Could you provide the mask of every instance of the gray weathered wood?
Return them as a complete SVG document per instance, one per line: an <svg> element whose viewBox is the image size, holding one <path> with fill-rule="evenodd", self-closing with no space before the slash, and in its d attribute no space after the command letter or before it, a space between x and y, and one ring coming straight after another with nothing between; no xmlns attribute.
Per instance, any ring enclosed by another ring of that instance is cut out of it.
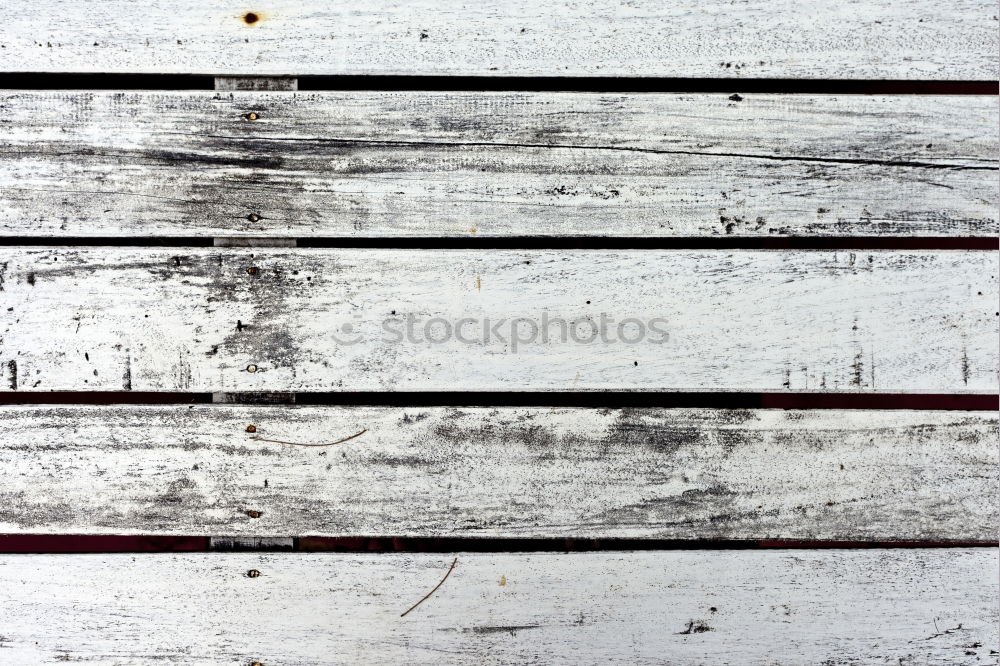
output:
<svg viewBox="0 0 1000 666"><path fill-rule="evenodd" d="M998 333L996 251L490 251L463 250L160 248L8 248L0 252L4 306L0 314L0 388L4 390L301 391L682 390L888 392L995 392Z"/></svg>
<svg viewBox="0 0 1000 666"><path fill-rule="evenodd" d="M864 664L979 665L997 661L997 549L886 550L601 552L566 554L292 554L229 553L113 555L0 555L0 650L6 663L192 664L289 665L383 663L404 664ZM437 585L457 555L456 567L437 592L405 617L399 615Z"/></svg>
<svg viewBox="0 0 1000 666"><path fill-rule="evenodd" d="M972 97L651 94L355 92L289 93L10 91L0 95L0 235L65 236L460 236L879 236L989 236L997 234L998 98Z"/></svg>
<svg viewBox="0 0 1000 666"><path fill-rule="evenodd" d="M994 541L996 533L997 417L989 412L721 410L482 408L174 406L6 406L0 409L0 470L0 533L243 535L247 536L358 535L610 538ZM337 441L364 430L364 435L330 447L294 446Z"/></svg>
<svg viewBox="0 0 1000 666"><path fill-rule="evenodd" d="M243 75L370 74L512 76L628 76L849 79L996 79L998 62L997 7L989 0L955 0L944 5L930 0L859 0L843 3L742 0L718 6L692 0L609 2L590 0L562 4L515 0L470 3L462 0L371 0L362 5L304 0L270 0L259 5L218 0L151 0L138 5L128 0L6 0L0 31L0 71L201 73Z"/></svg>
<svg viewBox="0 0 1000 666"><path fill-rule="evenodd" d="M215 90L226 91L298 91L298 79L293 77L252 77L218 76L214 78Z"/></svg>

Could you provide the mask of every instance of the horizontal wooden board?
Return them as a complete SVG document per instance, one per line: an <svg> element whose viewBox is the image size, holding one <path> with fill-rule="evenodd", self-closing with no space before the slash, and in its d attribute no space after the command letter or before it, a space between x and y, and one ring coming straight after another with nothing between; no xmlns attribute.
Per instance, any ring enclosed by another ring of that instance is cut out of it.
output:
<svg viewBox="0 0 1000 666"><path fill-rule="evenodd" d="M174 92L7 92L0 94L0 236L262 236L266 237L521 236L995 236L998 232L998 99L990 97L527 93L339 92L314 93Z"/></svg>
<svg viewBox="0 0 1000 666"><path fill-rule="evenodd" d="M0 252L4 310L0 312L0 388L7 390L234 391L497 391L552 390L920 392L995 392L998 334L996 251L519 251L344 249L134 248L7 248Z"/></svg>
<svg viewBox="0 0 1000 666"><path fill-rule="evenodd" d="M488 408L264 407L218 405L176 406L5 406L0 409L0 467L6 472L0 491L0 533L391 536L838 540L843 541L994 541L997 521L997 416L991 412L849 411ZM333 447L311 446L341 440L362 433Z"/></svg>
<svg viewBox="0 0 1000 666"><path fill-rule="evenodd" d="M114 555L0 555L0 648L7 663L194 664L356 664L360 663L493 664L984 664L997 660L997 549L890 550L601 552L566 554L361 554L229 553ZM404 618L400 615L439 584L454 560L456 566L437 591Z"/></svg>
<svg viewBox="0 0 1000 666"><path fill-rule="evenodd" d="M627 76L741 78L990 80L997 78L997 8L989 0L956 0L945 7L931 0L854 0L848 4L775 2L743 0L727 4L706 4L695 0L608 2L589 0L565 4L539 3L528 0L476 3L453 0L374 0L361 6L302 0L274 0L258 5L217 0L152 0L139 7L127 0L8 0L0 33L1 71L190 73L250 75L368 74L509 76Z"/></svg>

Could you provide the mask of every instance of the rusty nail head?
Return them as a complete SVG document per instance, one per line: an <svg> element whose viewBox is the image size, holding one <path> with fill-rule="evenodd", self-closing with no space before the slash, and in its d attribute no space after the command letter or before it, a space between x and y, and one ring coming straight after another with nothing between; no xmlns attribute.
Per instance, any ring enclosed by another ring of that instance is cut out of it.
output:
<svg viewBox="0 0 1000 666"><path fill-rule="evenodd" d="M255 578L260 576L261 572L255 569L252 569L248 571L246 575L251 578Z"/></svg>
<svg viewBox="0 0 1000 666"><path fill-rule="evenodd" d="M247 372L253 373L257 371L257 366L253 364L251 364L246 367Z"/></svg>
<svg viewBox="0 0 1000 666"><path fill-rule="evenodd" d="M260 216L256 213L252 213L247 216L248 220L252 222L256 222L260 220Z"/></svg>
<svg viewBox="0 0 1000 666"><path fill-rule="evenodd" d="M257 429L255 425L248 425L246 428L246 432L251 433L256 433Z"/></svg>
<svg viewBox="0 0 1000 666"><path fill-rule="evenodd" d="M246 116L247 120L254 121L258 119L258 114L255 112L249 112Z"/></svg>
<svg viewBox="0 0 1000 666"><path fill-rule="evenodd" d="M258 272L258 268L254 266L252 266L247 269L247 273L250 275L256 275Z"/></svg>
<svg viewBox="0 0 1000 666"><path fill-rule="evenodd" d="M263 514L259 511L255 510L247 510L246 513L250 518L254 518L254 519L258 518Z"/></svg>

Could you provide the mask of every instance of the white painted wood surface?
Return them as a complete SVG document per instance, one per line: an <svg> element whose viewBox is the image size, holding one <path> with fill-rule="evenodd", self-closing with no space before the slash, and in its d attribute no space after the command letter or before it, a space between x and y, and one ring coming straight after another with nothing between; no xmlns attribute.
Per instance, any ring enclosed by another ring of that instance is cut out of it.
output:
<svg viewBox="0 0 1000 666"><path fill-rule="evenodd" d="M851 541L994 541L996 534L997 420L996 413L931 411L633 409L296 407L208 405L182 406L7 406L0 407L0 468L5 472L0 494L0 533L240 535L251 536L420 536L828 540ZM331 447L301 446L337 441L361 431L363 435Z"/></svg>
<svg viewBox="0 0 1000 666"><path fill-rule="evenodd" d="M463 250L162 248L8 248L0 253L5 308L0 312L2 390L300 391L625 390L903 392L992 392L997 390L998 290L995 251L646 251L490 251Z"/></svg>
<svg viewBox="0 0 1000 666"><path fill-rule="evenodd" d="M303 0L272 0L258 5L217 0L151 0L138 7L126 0L7 0L0 30L0 68L5 71L196 73L250 75L369 74L508 76L631 76L740 78L992 80L998 75L997 7L988 0L955 0L946 5L928 0L854 0L844 3L739 1L723 4L708 4L694 0L607 2L592 0L561 4L516 0L470 3L459 0L372 0L362 6Z"/></svg>
<svg viewBox="0 0 1000 666"><path fill-rule="evenodd" d="M997 639L997 552L995 548L918 550L698 551L507 554L275 554L231 553L112 555L0 555L0 649L7 663L164 664L356 664L360 663L503 664L979 664L996 662ZM399 615L439 583L456 555L456 568L436 593L404 618Z"/></svg>
<svg viewBox="0 0 1000 666"><path fill-rule="evenodd" d="M998 232L997 97L531 93L333 92L320 93L8 91L0 95L0 235L65 236L449 236L470 238L480 236L995 236Z"/></svg>

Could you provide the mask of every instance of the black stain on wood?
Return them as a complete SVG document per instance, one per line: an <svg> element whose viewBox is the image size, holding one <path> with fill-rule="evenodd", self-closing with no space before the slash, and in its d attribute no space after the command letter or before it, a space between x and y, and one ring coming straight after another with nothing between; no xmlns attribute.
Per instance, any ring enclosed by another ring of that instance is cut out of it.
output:
<svg viewBox="0 0 1000 666"><path fill-rule="evenodd" d="M970 366L967 348L964 344L962 350L961 366L962 376L964 384L967 386L969 382L970 374Z"/></svg>
<svg viewBox="0 0 1000 666"><path fill-rule="evenodd" d="M854 362L852 364L852 375L851 384L860 388L863 384L863 372L864 368L862 360L862 353L855 354Z"/></svg>
<svg viewBox="0 0 1000 666"><path fill-rule="evenodd" d="M126 354L126 359L125 368L123 374L123 386L124 390L128 391L132 391L132 382L131 361L130 354Z"/></svg>
<svg viewBox="0 0 1000 666"><path fill-rule="evenodd" d="M701 633L713 631L712 627L701 621L690 620L687 624L685 630L678 632L680 635L684 635L696 633Z"/></svg>
<svg viewBox="0 0 1000 666"><path fill-rule="evenodd" d="M495 626L476 626L469 628L464 628L462 633L469 633L483 635L502 633L506 633L514 637L518 631L534 629L540 628L542 625L532 624L534 625L517 625Z"/></svg>
<svg viewBox="0 0 1000 666"><path fill-rule="evenodd" d="M28 284L31 286L34 286L36 282L36 276L34 272L29 272L26 279Z"/></svg>
<svg viewBox="0 0 1000 666"><path fill-rule="evenodd" d="M9 387L13 390L17 390L18 386L18 370L16 361L13 359L7 362Z"/></svg>

